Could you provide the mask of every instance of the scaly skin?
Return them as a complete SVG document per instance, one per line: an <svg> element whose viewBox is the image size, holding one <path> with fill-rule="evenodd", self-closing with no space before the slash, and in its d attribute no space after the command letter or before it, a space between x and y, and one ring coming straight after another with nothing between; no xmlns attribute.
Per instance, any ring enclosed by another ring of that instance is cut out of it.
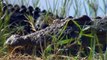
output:
<svg viewBox="0 0 107 60"><path fill-rule="evenodd" d="M10 46L20 46L20 45L23 45L26 44L28 41L29 43L34 45L38 43L38 40L40 40L40 38L42 38L43 36L46 36L46 37L50 35L50 36L53 35L54 33L56 33L56 32L60 32L60 30L62 27L64 27L67 21L62 22L59 24L59 23L55 23L55 24L53 24L45 29L42 29L42 30L38 31L35 32L35 33L32 33L27 35L21 36L20 35L13 35L9 37L5 43L6 45L10 45ZM44 39L41 39L42 40L44 41ZM44 37L45 38L45 37ZM34 42L35 41L35 42ZM23 42L23 43L22 42Z"/></svg>
<svg viewBox="0 0 107 60"><path fill-rule="evenodd" d="M28 49L23 50L26 51L26 50L29 51L29 49L32 50L33 48L32 49L29 47L33 47L31 46L35 47L36 46L37 51L40 50L45 49L49 44L54 44L52 43L52 39L53 37L51 36L55 35L56 37L56 38L60 39L60 38L64 39L68 39L65 37L68 36L68 38L74 38L78 37L79 34L78 34L80 30L79 29L75 24L73 21L74 20L65 19L61 20L57 20L57 19L53 21L53 25L52 23L49 27L46 27L46 28L39 31L37 31L34 33L33 33L26 35L23 36L15 35L10 36L5 43L5 45L7 45L11 47L13 47L13 49L18 46L24 46L25 48L28 47ZM62 29L66 26L65 30ZM61 36L60 34L62 33L60 32L63 32ZM61 37L59 37L60 35ZM42 49L41 48L42 45ZM10 50L12 50L11 48ZM26 53L28 53L27 51Z"/></svg>
<svg viewBox="0 0 107 60"><path fill-rule="evenodd" d="M48 43L49 42L50 43L52 41L52 35L57 34L58 32L61 32L62 27L64 27L66 23L68 22L67 20L66 21L61 21L56 23L57 20L56 21L54 21L54 23L51 26L47 27L48 28L42 29L43 30L37 31L35 33L32 33L24 36L20 36L20 35L12 35L12 36L10 36L5 43L5 45L8 45L9 47L11 47L11 49L9 49L10 50L14 49L15 47L17 47L17 46L29 46L30 45L30 46L37 46L37 47L40 47L40 43L42 43L42 46L44 46L44 42ZM71 30L72 31L72 30ZM46 47L46 46L45 47ZM12 48L13 47L13 48Z"/></svg>
<svg viewBox="0 0 107 60"><path fill-rule="evenodd" d="M80 31L79 30L72 21L74 20L68 20L64 19L66 20L56 20L52 23L54 24L52 24L48 27L46 27L46 28L39 31L37 31L34 33L29 34L27 35L21 36L17 35L13 35L7 39L7 42L6 40L5 45L7 45L13 47L13 48L17 46L23 46L27 47L31 46L31 48L28 48L28 51L27 49L23 50L27 52L25 53L28 53L29 49L31 50L32 48L33 50L32 45L33 47L36 46L37 50L43 50L40 48L42 44L42 48L45 49L47 45L47 44L51 44L52 42L52 36L55 35L57 39L58 37L56 36L60 35L59 34L63 29L62 28L67 25L66 29L63 31L62 35L63 37L66 36L70 36L72 38L78 37L78 34ZM83 45L86 43L88 43L91 44L88 42L86 42L90 40L86 37L87 38L83 38L85 40L82 40L82 38L81 39ZM106 45L106 40L105 39L107 38L102 39L99 38L100 40L101 42L103 40L104 42L105 40L104 45ZM100 26L96 28L93 27L93 24L91 28L96 30L97 28L100 29ZM94 22L95 25L97 22ZM99 33L100 33L98 29L98 32L97 33ZM77 31L78 33L76 33L74 32ZM99 37L99 34L98 34L98 38ZM101 25L102 27L104 26L102 25ZM84 47L87 48L87 46ZM65 39L66 39L66 38L62 38ZM89 33L91 33L90 31ZM75 35L77 36L74 36Z"/></svg>

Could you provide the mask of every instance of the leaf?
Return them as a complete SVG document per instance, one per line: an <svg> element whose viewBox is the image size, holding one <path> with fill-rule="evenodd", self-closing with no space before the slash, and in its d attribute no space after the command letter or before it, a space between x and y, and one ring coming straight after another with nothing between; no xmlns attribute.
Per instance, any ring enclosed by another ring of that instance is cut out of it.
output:
<svg viewBox="0 0 107 60"><path fill-rule="evenodd" d="M93 37L92 34L81 34L84 36L91 37L92 38Z"/></svg>
<svg viewBox="0 0 107 60"><path fill-rule="evenodd" d="M48 45L45 50L45 52L51 51L52 50L52 46L50 45Z"/></svg>
<svg viewBox="0 0 107 60"><path fill-rule="evenodd" d="M91 26L86 26L88 27L83 28L83 31L85 31L91 28L89 27Z"/></svg>
<svg viewBox="0 0 107 60"><path fill-rule="evenodd" d="M75 39L67 39L65 40L61 40L56 44L62 45L67 44L74 40Z"/></svg>
<svg viewBox="0 0 107 60"><path fill-rule="evenodd" d="M81 26L76 22L77 21L72 20L75 25L81 30L82 30Z"/></svg>

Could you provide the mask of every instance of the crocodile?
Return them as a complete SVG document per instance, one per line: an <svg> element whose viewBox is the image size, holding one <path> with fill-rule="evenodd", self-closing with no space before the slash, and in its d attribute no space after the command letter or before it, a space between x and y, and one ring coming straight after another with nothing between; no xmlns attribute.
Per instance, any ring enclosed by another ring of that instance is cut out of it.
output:
<svg viewBox="0 0 107 60"><path fill-rule="evenodd" d="M12 50L16 47L18 46L22 46L25 48L21 48L24 50L20 52L22 53L32 54L33 51L32 50L36 47L37 54L39 52L40 54L41 50L43 52L45 48L49 45L53 45L52 46L54 45L53 39L54 40L55 37L57 42L58 42L58 40L62 39L62 40L66 39L64 40L72 38L75 40L73 41L71 41L70 44L71 46L67 49L71 48L69 49L75 49L71 52L75 52L72 54L77 54L78 50L79 52L80 45L74 42L77 40L81 41L84 48L88 48L86 47L90 46L90 42L92 37L85 37L87 36L83 37L78 36L80 35L79 32L80 34L80 29L78 25L75 25L79 22L77 20L80 20L78 19L64 19L60 20L56 19L57 20L54 20L52 24L44 29L40 30L30 34L22 36L15 34L17 35L12 35L8 38L4 44L12 48L11 50ZM97 22L93 22L95 21L91 22L90 23L94 24L92 25L88 24L90 25L88 26L89 28L87 29L87 26L85 32L87 34L91 34L91 29L95 29L94 30L98 32L97 33L98 37L105 37L99 40L101 41L103 40L105 48L104 46L105 49L106 45L106 39L105 41L106 37L105 39L106 33L105 35L106 30L101 31L99 31L103 29L101 28L97 26L97 28L95 27ZM103 32L104 33L103 35L105 36L100 36ZM105 21L104 19L100 19L99 21L103 20ZM17 52L19 52L19 51L20 50L16 49ZM63 46L60 46L64 48L64 44ZM97 29L101 29L99 30L97 31ZM104 26L102 25L101 25L102 27ZM77 21L77 23L75 22L76 21ZM65 37L68 36L67 38ZM89 19L88 22L89 23ZM91 19L90 21L92 21ZM82 26L83 28L83 25ZM61 33L62 32L64 33ZM76 39L77 38L79 39Z"/></svg>

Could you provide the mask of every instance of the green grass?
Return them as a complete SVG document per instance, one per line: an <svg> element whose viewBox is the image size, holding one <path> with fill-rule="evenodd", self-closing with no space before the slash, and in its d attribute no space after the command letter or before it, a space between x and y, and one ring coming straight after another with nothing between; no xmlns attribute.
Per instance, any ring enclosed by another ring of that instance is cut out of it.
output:
<svg viewBox="0 0 107 60"><path fill-rule="evenodd" d="M100 7L99 4L100 3L95 2L98 0L84 0L83 4L79 4L82 3L80 0L79 1L77 0L63 0L61 1L61 6L59 5L60 1L59 3L58 0L54 0L53 5L53 6L52 8L50 1L48 0L44 0L46 1L47 11L53 12L55 15L64 16L62 17L67 17L69 15L70 9L73 6L73 7L75 11L74 17L78 17L81 16L82 12L81 14L81 9L84 9L86 15L92 16L96 17L98 12L96 11L99 9L104 12L105 15L107 11L106 9L106 5L105 1L107 0L103 0L104 6L104 8ZM88 60L95 60L97 58L100 60L106 60L107 58L107 49L105 53L101 53L103 52L101 50L100 52L97 57L97 54L95 52L95 45L98 44L99 44L98 39L98 38L95 31L93 30L92 29L92 34L85 34L83 33L84 29L85 28L80 27L80 25L75 22L74 22L79 28L82 31L79 34L79 35L76 40L72 38L70 39L62 40L61 37L62 39L61 35L64 30L66 27L67 26L63 27L63 28L58 38L55 37L57 36L53 36L53 41L52 39L55 49L53 50L56 50L57 49L59 45L69 44L69 42L74 41L80 45L81 45L81 44L80 40L81 36L85 35L84 36L92 37L91 42L90 50L91 50L90 54L87 56L86 56ZM1 0L0 1L0 57L5 55L7 54L7 50L4 45L3 45L7 38L8 37L10 36L12 32L16 31L16 29L12 29L11 31L8 27L10 25L8 24L9 18L9 16L11 16L6 14L4 21L4 23L1 22L3 22L1 18L2 18L3 14L2 11L2 7ZM44 52L43 50L43 56L44 60L46 60L50 59L51 55L47 52L49 52L54 49L51 48L51 45L49 45L45 50ZM70 60L70 56L71 57L75 60L78 60L82 57L78 56L80 55L79 52L77 56L72 56L73 55L66 56L67 58L67 60ZM40 4L39 0L34 0L36 1L32 1L34 7L40 6L39 2ZM31 18L31 16L27 16L29 21L29 23L30 21L33 27L34 23L32 16ZM29 2L24 1L26 0L21 0L21 3L19 4L23 4L27 6L28 6ZM21 27L16 28L18 29L17 33L24 28ZM86 7L85 2L87 3L88 8ZM73 1L76 4L74 5L73 5ZM54 58L57 60L58 57ZM57 53L54 54L57 56ZM47 19L47 15L45 18ZM81 47L80 50L81 52ZM106 40L107 42L107 39Z"/></svg>

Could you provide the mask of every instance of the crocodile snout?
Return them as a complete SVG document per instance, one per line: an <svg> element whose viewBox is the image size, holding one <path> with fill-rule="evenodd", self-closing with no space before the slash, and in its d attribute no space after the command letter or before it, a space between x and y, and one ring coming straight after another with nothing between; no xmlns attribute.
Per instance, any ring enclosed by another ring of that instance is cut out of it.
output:
<svg viewBox="0 0 107 60"><path fill-rule="evenodd" d="M17 43L18 43L18 40L17 39L21 36L17 35L13 35L9 37L4 44L4 45L13 46Z"/></svg>

